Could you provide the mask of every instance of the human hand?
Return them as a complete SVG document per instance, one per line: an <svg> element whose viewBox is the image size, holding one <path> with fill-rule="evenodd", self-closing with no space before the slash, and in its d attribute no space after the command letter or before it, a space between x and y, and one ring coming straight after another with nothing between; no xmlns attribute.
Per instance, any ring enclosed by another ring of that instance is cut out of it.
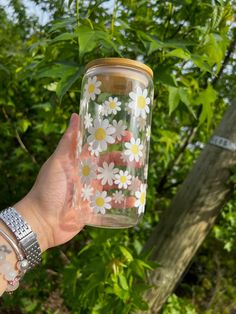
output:
<svg viewBox="0 0 236 314"><path fill-rule="evenodd" d="M69 127L61 139L55 151L43 165L38 175L34 185L28 194L19 202L14 206L22 215L37 235L42 251L45 251L46 249L66 242L76 235L85 225L85 218L89 213L86 208L82 208L78 211L73 203L74 191L74 186L79 185L76 164L76 154L77 136L79 128L79 116L74 113L71 117Z"/></svg>

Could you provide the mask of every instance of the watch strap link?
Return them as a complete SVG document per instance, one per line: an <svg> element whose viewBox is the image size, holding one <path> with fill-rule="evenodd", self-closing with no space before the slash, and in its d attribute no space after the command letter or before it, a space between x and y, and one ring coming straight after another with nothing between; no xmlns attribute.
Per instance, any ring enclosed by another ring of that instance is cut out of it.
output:
<svg viewBox="0 0 236 314"><path fill-rule="evenodd" d="M0 212L0 219L4 222L14 235L17 240L18 244L20 248L23 252L29 264L29 268L32 268L39 264L41 260L41 252L39 244L37 240L37 236L32 230L29 225L25 222L21 215L17 212L15 208L10 207Z"/></svg>

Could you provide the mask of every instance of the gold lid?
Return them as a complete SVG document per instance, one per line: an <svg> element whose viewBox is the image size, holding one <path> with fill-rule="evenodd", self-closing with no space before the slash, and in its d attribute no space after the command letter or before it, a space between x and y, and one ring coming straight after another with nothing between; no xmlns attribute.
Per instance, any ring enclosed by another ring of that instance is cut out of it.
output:
<svg viewBox="0 0 236 314"><path fill-rule="evenodd" d="M152 77L153 77L153 72L151 68L144 64L138 61L130 59L124 58L99 58L101 59L96 59L90 62L86 65L85 69L88 70L89 68L103 66L124 66L133 68L144 71L149 75Z"/></svg>

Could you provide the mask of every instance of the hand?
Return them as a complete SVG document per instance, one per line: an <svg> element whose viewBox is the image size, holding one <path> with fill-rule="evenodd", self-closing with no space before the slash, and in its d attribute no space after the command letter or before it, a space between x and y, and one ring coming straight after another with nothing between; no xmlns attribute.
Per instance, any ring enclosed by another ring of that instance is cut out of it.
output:
<svg viewBox="0 0 236 314"><path fill-rule="evenodd" d="M74 187L78 182L77 170L75 156L77 140L77 136L79 128L79 116L76 114L72 114L69 126L59 143L55 151L44 164L39 173L34 185L29 193L19 202L14 206L22 215L32 228L37 234L42 251L45 251L48 247L53 247L66 242L72 238L84 227L87 208L84 208L78 211L74 205L73 207Z"/></svg>

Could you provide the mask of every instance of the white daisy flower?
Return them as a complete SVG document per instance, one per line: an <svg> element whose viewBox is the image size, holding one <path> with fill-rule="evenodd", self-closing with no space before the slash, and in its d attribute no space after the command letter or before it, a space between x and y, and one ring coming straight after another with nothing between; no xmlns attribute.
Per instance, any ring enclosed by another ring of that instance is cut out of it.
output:
<svg viewBox="0 0 236 314"><path fill-rule="evenodd" d="M146 164L144 168L144 179L147 180L148 174L148 165Z"/></svg>
<svg viewBox="0 0 236 314"><path fill-rule="evenodd" d="M82 192L82 197L84 201L89 201L91 196L93 195L93 189L90 185L86 185L86 184L82 187L81 194Z"/></svg>
<svg viewBox="0 0 236 314"><path fill-rule="evenodd" d="M101 91L99 88L101 84L101 81L97 81L97 77L95 76L93 77L89 77L88 80L87 84L85 86L85 95L88 100L93 99L91 100L95 100L96 95L98 95L102 92Z"/></svg>
<svg viewBox="0 0 236 314"><path fill-rule="evenodd" d="M109 114L115 114L119 111L121 110L121 102L117 100L119 99L117 97L111 98L113 97L109 97L108 101L105 101L103 107L104 105L105 111L105 115L107 116Z"/></svg>
<svg viewBox="0 0 236 314"><path fill-rule="evenodd" d="M95 163L94 165L90 159L87 159L82 161L80 166L79 173L82 184L89 184L91 180L95 178L96 176L95 171L96 173L96 168Z"/></svg>
<svg viewBox="0 0 236 314"><path fill-rule="evenodd" d="M115 140L112 135L113 135L115 131L114 127L110 125L108 119L102 120L100 122L100 120L96 118L94 124L94 128L92 125L88 130L91 135L88 136L88 143L92 143L91 144L94 150L99 149L100 151L108 149L107 148L107 143L111 144L115 142Z"/></svg>
<svg viewBox="0 0 236 314"><path fill-rule="evenodd" d="M84 124L86 129L87 129L92 126L92 122L93 120L91 114L87 112L84 117Z"/></svg>
<svg viewBox="0 0 236 314"><path fill-rule="evenodd" d="M123 202L124 200L124 194L123 196L122 191L116 191L112 194L114 202L119 204Z"/></svg>
<svg viewBox="0 0 236 314"><path fill-rule="evenodd" d="M109 165L107 162L103 162L103 167L98 167L98 172L100 172L101 173L97 175L97 178L103 180L101 181L102 185L109 184L111 186L113 184L113 180L115 180L115 175L119 170L118 168L114 168L114 162L111 162Z"/></svg>
<svg viewBox="0 0 236 314"><path fill-rule="evenodd" d="M131 161L135 160L137 163L139 160L143 155L142 148L143 150L143 144L141 144L141 141L139 137L136 141L132 136L130 143L125 143L125 147L128 149L124 151L125 156L126 155L129 156L129 161L133 162Z"/></svg>
<svg viewBox="0 0 236 314"><path fill-rule="evenodd" d="M132 192L132 194L133 194L140 189L141 182L138 177L137 175L136 177L132 177L131 185L128 187L128 190Z"/></svg>
<svg viewBox="0 0 236 314"><path fill-rule="evenodd" d="M130 99L131 97L131 101L129 103L129 107L133 110L136 117L142 116L141 117L145 118L146 116L150 111L149 105L150 103L151 102L149 97L147 97L148 92L147 89L142 90L140 87L137 87L136 93L134 92L130 92L129 95Z"/></svg>
<svg viewBox="0 0 236 314"><path fill-rule="evenodd" d="M123 153L121 153L120 160L121 158L122 162L126 163L124 164L128 163L129 159L129 156L128 156Z"/></svg>
<svg viewBox="0 0 236 314"><path fill-rule="evenodd" d="M130 115L132 115L133 111L132 112L132 108L129 107L129 103L126 103L125 106L125 111Z"/></svg>
<svg viewBox="0 0 236 314"><path fill-rule="evenodd" d="M151 132L151 128L149 125L146 130L146 137L148 141L150 140Z"/></svg>
<svg viewBox="0 0 236 314"><path fill-rule="evenodd" d="M106 191L102 191L102 192L97 191L90 199L91 201L91 206L96 214L99 213L104 214L106 213L106 209L110 209L111 207L111 203L110 205L111 199L111 197L107 196L107 192Z"/></svg>
<svg viewBox="0 0 236 314"><path fill-rule="evenodd" d="M115 134L114 132L113 137L120 141L123 135L124 136L125 134L125 130L127 127L121 119L118 123L116 120L113 120L112 122L113 126L115 129Z"/></svg>
<svg viewBox="0 0 236 314"><path fill-rule="evenodd" d="M144 131L146 126L146 119L142 117L139 117L137 121L138 127L140 131Z"/></svg>
<svg viewBox="0 0 236 314"><path fill-rule="evenodd" d="M136 199L135 204L135 205L133 206L138 207L138 213L139 215L143 213L144 213L145 206L146 200L146 186L145 184L141 184L140 190L135 192Z"/></svg>
<svg viewBox="0 0 236 314"><path fill-rule="evenodd" d="M118 175L117 173L115 176L116 180L115 179L115 184L117 184L119 189L123 188L126 189L131 183L131 177L132 179L131 175L129 175L128 171L126 171L120 170Z"/></svg>
<svg viewBox="0 0 236 314"><path fill-rule="evenodd" d="M76 158L78 158L82 151L83 138L80 131L79 131L77 135L77 141L76 154Z"/></svg>
<svg viewBox="0 0 236 314"><path fill-rule="evenodd" d="M88 149L91 155L94 156L98 157L100 152L102 151L100 150L99 147L96 149L93 148L93 142L91 142L88 147Z"/></svg>

